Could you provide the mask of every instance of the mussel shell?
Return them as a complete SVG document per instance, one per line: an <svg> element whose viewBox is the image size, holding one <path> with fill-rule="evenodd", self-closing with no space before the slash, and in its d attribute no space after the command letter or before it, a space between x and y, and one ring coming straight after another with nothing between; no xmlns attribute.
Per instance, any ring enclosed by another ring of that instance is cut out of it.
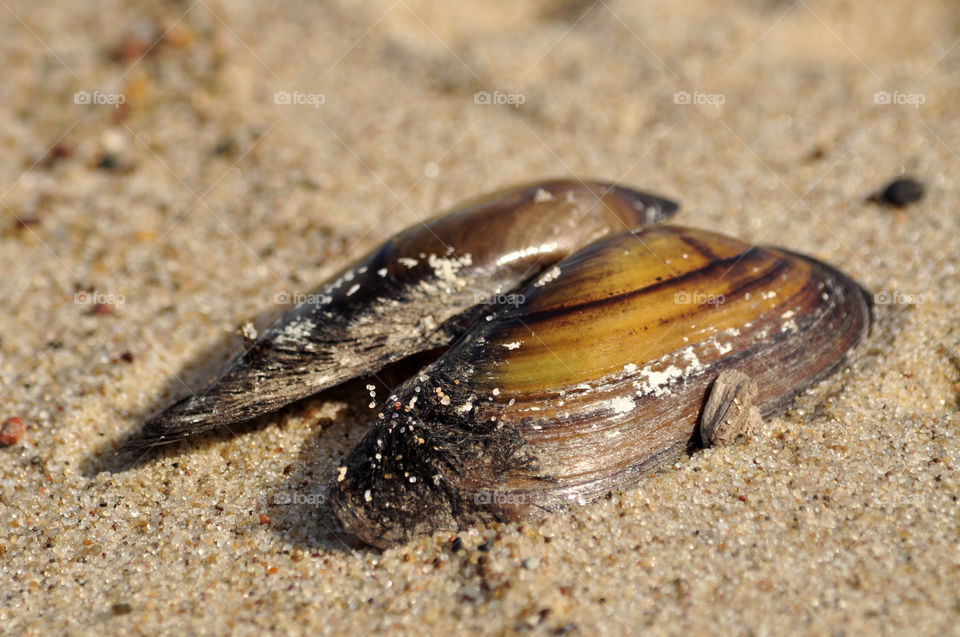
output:
<svg viewBox="0 0 960 637"><path fill-rule="evenodd" d="M490 303L600 237L667 218L679 208L674 202L613 184L558 179L501 191L470 201L454 211L408 228L310 294L305 302L285 313L248 350L237 355L217 382L199 394L187 397L147 422L142 433L127 445L133 448L169 443L215 427L248 420L346 380L379 370L391 362L447 343L464 331L479 311L492 309Z"/></svg>
<svg viewBox="0 0 960 637"><path fill-rule="evenodd" d="M821 262L782 250L752 246L714 233L678 227L649 226L637 231L603 239L559 264L559 269L523 290L524 304L471 328L444 355L397 391L367 434L347 458L334 485L333 507L345 528L372 544L384 546L423 533L491 519L516 520L591 499L679 456L697 442L697 420L708 389L721 370L735 368L754 378L759 386L758 407L767 415L844 362L846 353L866 335L872 318L868 295L851 279Z"/></svg>

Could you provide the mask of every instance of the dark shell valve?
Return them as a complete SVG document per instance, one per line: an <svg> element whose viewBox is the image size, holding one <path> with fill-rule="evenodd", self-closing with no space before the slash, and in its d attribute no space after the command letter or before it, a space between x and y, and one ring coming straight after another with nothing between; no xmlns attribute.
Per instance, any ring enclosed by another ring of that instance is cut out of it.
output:
<svg viewBox="0 0 960 637"><path fill-rule="evenodd" d="M775 249L754 247L720 235L681 227L651 226L600 240L559 264L557 275L522 289L525 304L509 309L493 321L476 323L438 360L400 388L389 401L403 409L385 410L347 459L334 486L333 508L345 526L368 542L379 546L404 541L415 535L485 520L516 520L591 499L638 479L641 473L676 458L696 440L698 417L710 385L723 369L735 368L756 380L760 412L769 414L842 363L847 351L865 336L871 320L867 294L845 275L812 259Z"/></svg>

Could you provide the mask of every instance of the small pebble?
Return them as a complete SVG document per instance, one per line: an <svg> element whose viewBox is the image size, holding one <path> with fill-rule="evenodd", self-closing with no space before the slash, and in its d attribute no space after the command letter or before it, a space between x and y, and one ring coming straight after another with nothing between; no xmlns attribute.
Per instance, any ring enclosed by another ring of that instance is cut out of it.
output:
<svg viewBox="0 0 960 637"><path fill-rule="evenodd" d="M37 217L31 216L26 217L18 217L14 222L13 226L15 230L19 230L40 224L41 220Z"/></svg>
<svg viewBox="0 0 960 637"><path fill-rule="evenodd" d="M522 563L523 568L530 570L535 570L539 565L539 560L536 558L526 558Z"/></svg>
<svg viewBox="0 0 960 637"><path fill-rule="evenodd" d="M0 428L0 446L10 446L16 444L22 440L26 433L26 427L24 422L21 417L14 416L5 420Z"/></svg>
<svg viewBox="0 0 960 637"><path fill-rule="evenodd" d="M451 543L451 549L453 552L457 552L461 550L463 545L462 539L458 536L459 537L455 537Z"/></svg>
<svg viewBox="0 0 960 637"><path fill-rule="evenodd" d="M213 155L226 155L231 156L236 155L239 149L239 145L237 141L234 137L227 137L220 140L213 149Z"/></svg>
<svg viewBox="0 0 960 637"><path fill-rule="evenodd" d="M130 614L132 611L132 606L128 603L116 603L111 606L111 610L112 614L116 616Z"/></svg>
<svg viewBox="0 0 960 637"><path fill-rule="evenodd" d="M891 182L881 191L873 196L871 200L877 203L897 207L904 207L912 203L919 201L925 195L925 186L920 182L908 177L897 179Z"/></svg>
<svg viewBox="0 0 960 637"><path fill-rule="evenodd" d="M109 171L118 168L119 164L118 158L112 154L108 153L101 156L101 157L97 163L97 168Z"/></svg>
<svg viewBox="0 0 960 637"><path fill-rule="evenodd" d="M48 167L62 160L72 158L74 155L74 149L71 145L64 143L57 143L48 151L43 161L44 166Z"/></svg>
<svg viewBox="0 0 960 637"><path fill-rule="evenodd" d="M109 50L109 56L112 61L123 64L128 64L138 60L151 51L151 43L157 38L154 32L146 30L146 26L142 26L138 29L138 33L131 33Z"/></svg>
<svg viewBox="0 0 960 637"><path fill-rule="evenodd" d="M477 549L482 552L489 552L493 546L494 540L491 539L479 545L478 545Z"/></svg>

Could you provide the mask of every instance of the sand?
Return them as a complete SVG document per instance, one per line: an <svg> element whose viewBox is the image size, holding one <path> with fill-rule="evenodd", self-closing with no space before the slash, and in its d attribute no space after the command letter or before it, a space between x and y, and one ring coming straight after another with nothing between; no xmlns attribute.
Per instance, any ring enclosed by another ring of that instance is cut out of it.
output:
<svg viewBox="0 0 960 637"><path fill-rule="evenodd" d="M953 2L636 2L429 3L423 0L314 3L37 3L10 0L1 13L0 155L0 417L22 415L29 431L23 443L0 451L0 631L9 634L469 634L957 634L960 612L958 371L940 348L960 348L958 270L960 12ZM202 384L240 341L239 328L249 320L261 327L278 311L277 296L305 291L409 224L475 194L521 181L571 174L615 180L682 200L678 222L801 251L833 263L882 296L874 334L853 363L734 446L705 450L608 498L538 524L464 529L456 552L447 533L382 552L363 548L338 531L322 488L371 415L367 383L383 398L390 375L357 380L232 433L214 435L134 463L112 452L149 415ZM923 201L901 211L866 203L865 197L902 172L920 177L929 189Z"/></svg>

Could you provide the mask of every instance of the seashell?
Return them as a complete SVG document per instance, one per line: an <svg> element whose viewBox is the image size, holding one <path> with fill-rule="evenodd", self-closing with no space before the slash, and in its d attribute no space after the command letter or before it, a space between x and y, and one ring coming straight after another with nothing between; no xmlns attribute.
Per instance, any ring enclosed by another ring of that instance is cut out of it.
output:
<svg viewBox="0 0 960 637"><path fill-rule="evenodd" d="M681 227L647 226L637 231L604 238L558 264L560 275L534 282L520 292L526 302L473 325L438 360L401 386L348 457L331 488L333 510L345 528L372 545L387 546L418 535L491 520L508 521L528 519L595 498L613 488L631 484L650 471L675 460L698 443L697 421L709 387L723 370L736 369L755 381L756 406L766 416L781 408L799 392L844 364L846 353L868 333L872 308L864 290L841 272L808 257L773 248L755 247L718 234Z"/></svg>
<svg viewBox="0 0 960 637"><path fill-rule="evenodd" d="M407 229L328 281L296 307L285 313L246 351L236 356L216 383L199 394L184 398L147 422L141 434L126 446L134 448L165 444L214 428L250 419L420 351L448 344L493 300L508 293L600 237L670 217L679 207L671 201L616 185L575 180L557 180L501 191L464 203L459 209Z"/></svg>

